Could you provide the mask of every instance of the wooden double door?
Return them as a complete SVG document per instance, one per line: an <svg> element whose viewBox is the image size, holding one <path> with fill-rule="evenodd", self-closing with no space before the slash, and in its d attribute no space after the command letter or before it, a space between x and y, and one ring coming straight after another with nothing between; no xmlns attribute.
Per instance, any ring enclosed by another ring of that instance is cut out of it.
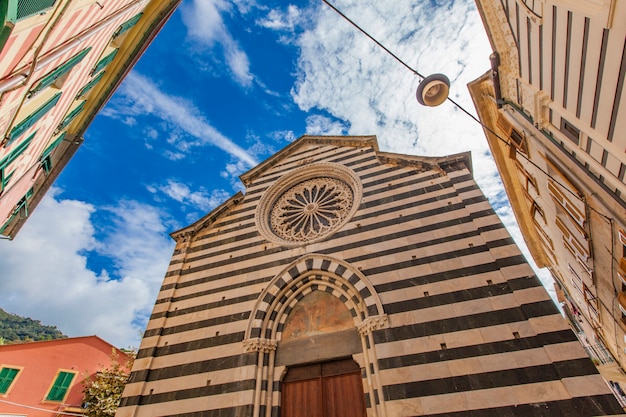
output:
<svg viewBox="0 0 626 417"><path fill-rule="evenodd" d="M358 365L351 359L341 360L289 368L282 385L281 417L366 417L361 371Z"/></svg>

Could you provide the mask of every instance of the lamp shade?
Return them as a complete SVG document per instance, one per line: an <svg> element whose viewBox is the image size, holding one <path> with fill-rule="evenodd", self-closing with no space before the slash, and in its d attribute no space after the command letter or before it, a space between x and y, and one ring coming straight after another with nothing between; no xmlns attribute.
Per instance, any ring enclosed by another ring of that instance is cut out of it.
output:
<svg viewBox="0 0 626 417"><path fill-rule="evenodd" d="M443 103L448 98L450 82L448 77L443 74L432 74L421 81L417 89L416 96L418 102L423 105L428 106L437 106Z"/></svg>

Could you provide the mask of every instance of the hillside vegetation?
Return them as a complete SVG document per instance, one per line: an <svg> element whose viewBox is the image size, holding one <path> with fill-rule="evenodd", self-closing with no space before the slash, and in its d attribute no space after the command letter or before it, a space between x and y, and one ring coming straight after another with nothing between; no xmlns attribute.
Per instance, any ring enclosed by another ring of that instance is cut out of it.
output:
<svg viewBox="0 0 626 417"><path fill-rule="evenodd" d="M30 341L37 341L63 338L67 337L55 326L42 325L41 321L8 313L0 308L0 344L6 344Z"/></svg>

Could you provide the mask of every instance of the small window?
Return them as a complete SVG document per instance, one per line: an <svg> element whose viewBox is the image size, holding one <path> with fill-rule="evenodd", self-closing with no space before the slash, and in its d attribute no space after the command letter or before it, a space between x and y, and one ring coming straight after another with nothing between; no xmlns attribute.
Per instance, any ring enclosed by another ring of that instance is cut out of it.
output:
<svg viewBox="0 0 626 417"><path fill-rule="evenodd" d="M57 127L56 131L60 131L62 130L66 127L81 113L85 105L85 101L82 101L82 102L69 112Z"/></svg>
<svg viewBox="0 0 626 417"><path fill-rule="evenodd" d="M4 169L8 166L22 154L28 147L34 137L36 132L28 137L17 145L15 145L11 151L4 158L0 160L0 169Z"/></svg>
<svg viewBox="0 0 626 417"><path fill-rule="evenodd" d="M573 142L578 146L580 141L580 130L563 118L561 118L561 122L560 131Z"/></svg>
<svg viewBox="0 0 626 417"><path fill-rule="evenodd" d="M11 172L7 174L5 169L4 168L0 168L0 196L6 188L9 183L14 171Z"/></svg>
<svg viewBox="0 0 626 417"><path fill-rule="evenodd" d="M82 88L79 92L76 97L78 99L84 99L88 93L103 77L106 72L107 71L101 71L97 76L93 78L85 85Z"/></svg>
<svg viewBox="0 0 626 417"><path fill-rule="evenodd" d="M619 231L618 229L618 235L620 242L622 245L622 257L626 257L626 233L625 231L620 229Z"/></svg>
<svg viewBox="0 0 626 417"><path fill-rule="evenodd" d="M13 383L16 377L19 372L19 369L7 367L2 367L0 370L0 394L6 394L9 390Z"/></svg>
<svg viewBox="0 0 626 417"><path fill-rule="evenodd" d="M8 0L7 19L12 22L16 22L25 18L42 13L54 6L56 0Z"/></svg>
<svg viewBox="0 0 626 417"><path fill-rule="evenodd" d="M543 210L537 203L533 201L531 209L531 215L535 221L537 223L538 223L537 219L541 219L543 224L546 225L547 223L545 214Z"/></svg>
<svg viewBox="0 0 626 417"><path fill-rule="evenodd" d="M65 139L66 133L64 132L49 145L45 149L40 157L40 161L41 165L47 175L52 169L52 165L51 154L61 142Z"/></svg>
<svg viewBox="0 0 626 417"><path fill-rule="evenodd" d="M38 121L49 111L56 105L59 100L62 93L58 92L52 97L18 124L13 127L10 132L8 136L9 143L24 133L32 126Z"/></svg>
<svg viewBox="0 0 626 417"><path fill-rule="evenodd" d="M116 49L104 57L98 62L94 68L91 73L92 76L96 74L102 70L113 61L118 51L118 49Z"/></svg>
<svg viewBox="0 0 626 417"><path fill-rule="evenodd" d="M113 39L114 39L120 36L126 32L131 28L139 21L143 14L143 12L134 16L127 21L120 25L113 35Z"/></svg>
<svg viewBox="0 0 626 417"><path fill-rule="evenodd" d="M516 130L517 129L512 129L510 136L509 135L511 148L510 149L511 154L511 158L516 158L516 150L524 154L524 155L528 155L528 151L527 142L525 136L521 133Z"/></svg>
<svg viewBox="0 0 626 417"><path fill-rule="evenodd" d="M72 57L64 63L44 76L40 80L29 92L29 97L49 86L54 85L58 88L60 88L62 83L71 70L88 54L92 47L88 47Z"/></svg>
<svg viewBox="0 0 626 417"><path fill-rule="evenodd" d="M28 201L32 198L33 194L33 188L31 188L18 202L14 207L12 212L10 216L6 222L0 227L0 234L3 234L11 225L16 217L24 218L28 216Z"/></svg>
<svg viewBox="0 0 626 417"><path fill-rule="evenodd" d="M55 379L54 383L45 399L48 401L58 401L60 402L64 400L76 373L60 371Z"/></svg>

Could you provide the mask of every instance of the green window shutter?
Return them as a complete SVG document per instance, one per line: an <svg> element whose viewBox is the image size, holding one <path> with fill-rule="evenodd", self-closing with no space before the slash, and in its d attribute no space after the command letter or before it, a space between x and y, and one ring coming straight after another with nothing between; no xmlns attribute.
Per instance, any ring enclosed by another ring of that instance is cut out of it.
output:
<svg viewBox="0 0 626 417"><path fill-rule="evenodd" d="M45 173L48 174L49 174L53 167L52 163L51 156L48 156L41 160L41 166Z"/></svg>
<svg viewBox="0 0 626 417"><path fill-rule="evenodd" d="M2 19L0 17L0 25L4 25L0 27L0 52L1 52L9 38L13 28L13 24L6 22L3 23Z"/></svg>
<svg viewBox="0 0 626 417"><path fill-rule="evenodd" d="M51 155L54 150L64 139L66 135L66 132L64 132L49 145L45 149L40 157L40 162L42 167L47 175L52 169L52 164Z"/></svg>
<svg viewBox="0 0 626 417"><path fill-rule="evenodd" d="M90 80L79 92L76 97L79 98L85 97L88 92L101 80L106 72L107 71L102 71L95 77Z"/></svg>
<svg viewBox="0 0 626 417"><path fill-rule="evenodd" d="M46 400L51 401L63 401L75 374L61 371L57 377L50 391L46 397Z"/></svg>
<svg viewBox="0 0 626 417"><path fill-rule="evenodd" d="M10 225L13 221L15 217L15 214L14 214L9 217L9 218L0 228L0 234L4 233L4 232Z"/></svg>
<svg viewBox="0 0 626 417"><path fill-rule="evenodd" d="M121 35L127 31L131 28L139 21L143 14L143 12L140 13L134 16L127 21L120 25L116 31L113 35L113 39Z"/></svg>
<svg viewBox="0 0 626 417"><path fill-rule="evenodd" d="M74 118L78 116L83 109L85 105L86 101L83 101L69 113L66 116L62 121L57 127L57 130L61 130L68 126L73 120Z"/></svg>
<svg viewBox="0 0 626 417"><path fill-rule="evenodd" d="M46 148L43 152L40 158L41 159L43 159L51 155L51 154L58 145L65 139L66 133L67 132L63 132L62 134L49 145Z"/></svg>
<svg viewBox="0 0 626 417"><path fill-rule="evenodd" d="M58 92L51 98L17 125L13 127L8 136L9 141L13 141L27 130L32 126L39 120L51 109L56 105L59 100L62 93Z"/></svg>
<svg viewBox="0 0 626 417"><path fill-rule="evenodd" d="M7 20L8 20L14 23L22 19L41 13L55 5L56 0L8 0Z"/></svg>
<svg viewBox="0 0 626 417"><path fill-rule="evenodd" d="M19 371L18 369L10 368L2 368L0 371L0 394L6 394L8 390Z"/></svg>
<svg viewBox="0 0 626 417"><path fill-rule="evenodd" d="M110 53L106 56L101 59L96 65L90 74L94 75L106 67L115 57L118 51L118 49L116 49Z"/></svg>
<svg viewBox="0 0 626 417"><path fill-rule="evenodd" d="M0 170L6 167L9 165L23 153L27 148L31 142L35 135L35 132L26 139L20 143L6 156L0 161Z"/></svg>
<svg viewBox="0 0 626 417"><path fill-rule="evenodd" d="M0 193L2 193L10 181L11 178L14 172L15 171L13 171L7 175L5 175L5 170L4 168L0 168ZM0 390L0 394L2 393Z"/></svg>
<svg viewBox="0 0 626 417"><path fill-rule="evenodd" d="M33 94L53 84L57 79L66 74L86 56L93 47L89 47L84 49L57 68L53 70L46 75L30 90L29 94Z"/></svg>

